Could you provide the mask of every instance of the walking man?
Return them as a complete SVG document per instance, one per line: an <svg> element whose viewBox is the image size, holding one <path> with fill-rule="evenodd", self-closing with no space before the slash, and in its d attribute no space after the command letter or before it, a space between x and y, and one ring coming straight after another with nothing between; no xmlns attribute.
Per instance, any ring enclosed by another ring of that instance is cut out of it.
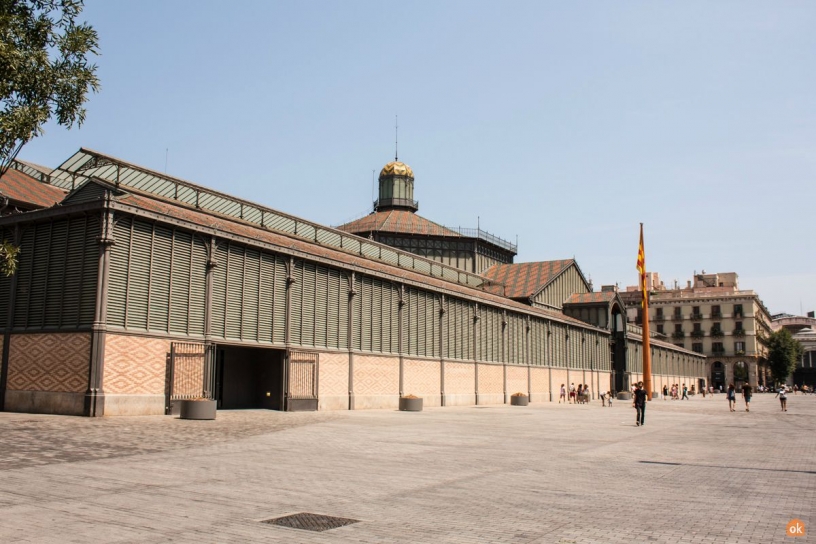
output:
<svg viewBox="0 0 816 544"><path fill-rule="evenodd" d="M643 387L642 382L638 382L634 394L634 402L633 404L636 409L636 425L641 426L645 424L645 408L647 400L647 394Z"/></svg>
<svg viewBox="0 0 816 544"><path fill-rule="evenodd" d="M752 386L747 382L743 385L742 389L744 400L745 400L746 412L749 412L749 406L752 394Z"/></svg>

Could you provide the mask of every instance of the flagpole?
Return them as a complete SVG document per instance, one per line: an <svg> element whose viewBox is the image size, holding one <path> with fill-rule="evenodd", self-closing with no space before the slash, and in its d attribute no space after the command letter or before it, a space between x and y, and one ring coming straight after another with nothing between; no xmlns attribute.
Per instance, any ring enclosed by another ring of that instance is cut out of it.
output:
<svg viewBox="0 0 816 544"><path fill-rule="evenodd" d="M645 249L643 237L643 223L640 223L640 242L638 262L638 268L641 275L640 279L642 294L642 343L643 353L642 366L644 387L646 391L648 400L652 400L652 383L651 360L650 338L649 315L648 311L649 307L649 292L647 287L645 257Z"/></svg>

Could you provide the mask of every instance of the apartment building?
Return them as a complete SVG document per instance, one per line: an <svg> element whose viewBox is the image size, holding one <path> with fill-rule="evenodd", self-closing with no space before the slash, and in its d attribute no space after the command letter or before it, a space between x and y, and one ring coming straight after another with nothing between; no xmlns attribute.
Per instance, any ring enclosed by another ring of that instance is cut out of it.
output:
<svg viewBox="0 0 816 544"><path fill-rule="evenodd" d="M755 291L740 289L737 274L733 272L708 274L702 271L683 287L676 285L668 289L656 273L649 273L646 287L650 289L649 323L652 331L663 335L675 345L706 355L709 384L726 389L729 383L741 384L747 382L754 386L768 384L772 382L767 365L767 348L763 340L771 333L771 316ZM627 307L627 318L630 323L642 324L641 294L637 286L630 286L621 294Z"/></svg>

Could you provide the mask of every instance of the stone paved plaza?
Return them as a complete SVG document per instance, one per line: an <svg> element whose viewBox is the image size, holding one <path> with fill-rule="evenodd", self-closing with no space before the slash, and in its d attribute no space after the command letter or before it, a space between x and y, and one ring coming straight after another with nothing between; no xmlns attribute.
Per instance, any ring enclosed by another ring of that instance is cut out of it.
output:
<svg viewBox="0 0 816 544"><path fill-rule="evenodd" d="M386 411L287 413L260 411L221 411L216 421L186 421L171 417L88 418L0 413L0 542L65 542L128 543L163 542L217 543L270 542L584 543L793 542L816 540L816 396L789 395L789 412L781 413L773 394L756 395L751 412L729 412L723 395L686 401L653 401L648 405L645 428L635 427L632 404L620 401L608 409L595 402L586 405L532 404L527 407L500 406L436 408L417 413ZM260 522L300 511L356 519L356 523L320 533L281 527ZM792 518L800 518L812 534L800 539L785 537L785 526Z"/></svg>

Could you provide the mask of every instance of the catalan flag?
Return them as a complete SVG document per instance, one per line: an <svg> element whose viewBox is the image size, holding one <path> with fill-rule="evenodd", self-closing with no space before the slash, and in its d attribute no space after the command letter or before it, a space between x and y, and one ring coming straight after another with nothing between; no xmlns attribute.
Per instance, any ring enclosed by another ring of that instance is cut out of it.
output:
<svg viewBox="0 0 816 544"><path fill-rule="evenodd" d="M640 274L640 289L642 293L642 307L646 307L648 304L648 295L646 277L645 254L643 234L643 225L641 222L640 227L640 238L637 262L637 269Z"/></svg>

